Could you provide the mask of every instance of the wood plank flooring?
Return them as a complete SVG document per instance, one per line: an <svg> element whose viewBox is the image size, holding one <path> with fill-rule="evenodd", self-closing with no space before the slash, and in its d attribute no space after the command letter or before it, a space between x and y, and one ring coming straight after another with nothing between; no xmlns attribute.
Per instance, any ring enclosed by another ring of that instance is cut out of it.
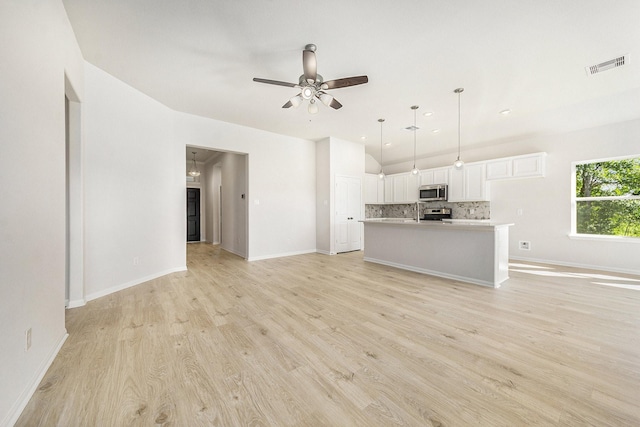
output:
<svg viewBox="0 0 640 427"><path fill-rule="evenodd" d="M249 263L210 244L190 244L188 249L188 272L175 273L99 299L66 312L69 337L16 425L21 426L518 426L526 425L601 426L640 426L640 277L544 265L512 263L509 280L498 290L428 276L364 262L360 252L331 256L312 254Z"/></svg>

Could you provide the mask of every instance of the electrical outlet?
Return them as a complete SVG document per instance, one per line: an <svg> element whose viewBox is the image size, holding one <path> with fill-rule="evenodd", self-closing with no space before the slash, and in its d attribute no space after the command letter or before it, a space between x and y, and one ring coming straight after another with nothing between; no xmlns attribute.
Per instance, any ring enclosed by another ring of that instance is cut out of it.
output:
<svg viewBox="0 0 640 427"><path fill-rule="evenodd" d="M523 210L522 208L518 208L516 212L516 213L518 216L522 216L523 214Z"/></svg>
<svg viewBox="0 0 640 427"><path fill-rule="evenodd" d="M519 241L519 249L522 250L530 250L531 248L530 242L528 241Z"/></svg>
<svg viewBox="0 0 640 427"><path fill-rule="evenodd" d="M139 257L134 257L133 260L133 265L139 265L140 262Z"/></svg>
<svg viewBox="0 0 640 427"><path fill-rule="evenodd" d="M474 208L470 208L472 209L469 209L469 214L473 214L475 213L475 209Z"/></svg>
<svg viewBox="0 0 640 427"><path fill-rule="evenodd" d="M26 330L25 335L25 351L27 351L31 348L32 340L32 328L30 328Z"/></svg>

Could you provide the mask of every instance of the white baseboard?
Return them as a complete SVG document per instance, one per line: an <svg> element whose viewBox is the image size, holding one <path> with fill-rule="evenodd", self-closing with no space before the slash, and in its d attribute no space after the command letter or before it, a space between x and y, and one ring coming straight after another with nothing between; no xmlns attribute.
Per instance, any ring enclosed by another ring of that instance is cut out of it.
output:
<svg viewBox="0 0 640 427"><path fill-rule="evenodd" d="M316 251L314 252L319 253L325 255L335 255L335 253L332 253L329 251L322 250L316 249Z"/></svg>
<svg viewBox="0 0 640 427"><path fill-rule="evenodd" d="M563 266L610 272L634 275L640 275L640 270L628 269L613 268L606 266L597 265L591 264L585 264L545 259L534 258L526 257L519 257L509 256L510 260L522 261L529 262L546 264Z"/></svg>
<svg viewBox="0 0 640 427"><path fill-rule="evenodd" d="M496 284L487 281L461 276L416 267L368 257L364 257L364 261L375 263L392 267L429 275L458 281L487 287L496 288L500 288L500 283Z"/></svg>
<svg viewBox="0 0 640 427"><path fill-rule="evenodd" d="M238 256L244 259L247 259L246 255L234 250L228 248L222 247L220 248L228 252Z"/></svg>
<svg viewBox="0 0 640 427"><path fill-rule="evenodd" d="M313 253L317 253L316 249L311 249L309 250L299 251L282 253L276 254L253 257L249 258L248 261L255 261L276 258L285 257Z"/></svg>
<svg viewBox="0 0 640 427"><path fill-rule="evenodd" d="M86 300L84 299L78 299L80 300L75 300L67 301L66 308L69 309L80 307L85 305L86 304Z"/></svg>
<svg viewBox="0 0 640 427"><path fill-rule="evenodd" d="M87 302L122 290L157 278L165 275L173 273L187 270L186 266L178 267L166 270L150 275L119 285L86 295L86 300Z"/></svg>
<svg viewBox="0 0 640 427"><path fill-rule="evenodd" d="M35 373L31 380L18 399L9 411L4 420L0 421L0 426L5 427L12 426L16 423L22 412L35 392L38 386L60 350L69 335L65 330L64 334L60 338L56 346L52 350Z"/></svg>

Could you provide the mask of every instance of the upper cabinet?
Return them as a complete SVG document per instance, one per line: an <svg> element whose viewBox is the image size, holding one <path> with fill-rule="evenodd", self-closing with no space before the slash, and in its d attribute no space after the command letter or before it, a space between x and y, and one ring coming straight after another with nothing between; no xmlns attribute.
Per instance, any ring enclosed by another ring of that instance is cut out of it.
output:
<svg viewBox="0 0 640 427"><path fill-rule="evenodd" d="M491 160L486 162L486 180L510 179L519 178L544 177L545 173L545 167L546 153L542 152L531 154L511 157Z"/></svg>
<svg viewBox="0 0 640 427"><path fill-rule="evenodd" d="M474 201L489 201L489 189L486 180L486 166L485 162L465 164L463 168L459 170L450 167L448 194L448 202Z"/></svg>
<svg viewBox="0 0 640 427"><path fill-rule="evenodd" d="M409 173L391 175L386 178L392 182L393 192L393 196L392 198L394 203L412 203L418 201L418 188L420 185L420 176Z"/></svg>
<svg viewBox="0 0 640 427"><path fill-rule="evenodd" d="M384 203L384 181L380 179L377 174L365 174L364 187L364 204L380 204Z"/></svg>
<svg viewBox="0 0 640 427"><path fill-rule="evenodd" d="M449 171L452 167L442 167L440 168L430 169L421 171L420 175L421 177L420 181L420 185L445 184L449 184Z"/></svg>
<svg viewBox="0 0 640 427"><path fill-rule="evenodd" d="M490 201L490 190L489 181L498 180L537 177L543 177L545 173L546 152L536 153L465 164L462 170L457 170L451 166L422 170L418 176L407 173L388 175L381 181L376 174L365 174L365 203L370 204L395 203L413 203L419 200L419 189L420 185L448 184L448 201L452 202L481 201Z"/></svg>

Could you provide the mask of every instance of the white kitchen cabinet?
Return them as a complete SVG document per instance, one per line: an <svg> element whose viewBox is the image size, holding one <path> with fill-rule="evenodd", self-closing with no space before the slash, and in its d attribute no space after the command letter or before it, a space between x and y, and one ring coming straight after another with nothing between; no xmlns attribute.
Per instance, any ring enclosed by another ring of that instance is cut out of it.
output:
<svg viewBox="0 0 640 427"><path fill-rule="evenodd" d="M418 201L418 188L420 184L420 177L412 175L411 173L398 174L390 175L385 178L385 202L392 203L412 203ZM386 194L390 191L390 195Z"/></svg>
<svg viewBox="0 0 640 427"><path fill-rule="evenodd" d="M513 163L512 170L514 178L535 177L544 177L545 173L546 159L546 153L535 153L535 154L513 157L512 160Z"/></svg>
<svg viewBox="0 0 640 427"><path fill-rule="evenodd" d="M512 161L509 157L504 159L499 159L493 160L486 162L486 176L487 180L494 180L512 178Z"/></svg>
<svg viewBox="0 0 640 427"><path fill-rule="evenodd" d="M443 168L438 168L423 170L420 175L421 176L420 185L445 184L449 184L449 171L452 167L441 167Z"/></svg>
<svg viewBox="0 0 640 427"><path fill-rule="evenodd" d="M380 179L377 174L365 174L364 202L366 204L379 204L384 203L384 181Z"/></svg>
<svg viewBox="0 0 640 427"><path fill-rule="evenodd" d="M520 178L539 177L544 177L545 173L545 165L546 153L542 152L492 160L486 162L486 180L496 180Z"/></svg>
<svg viewBox="0 0 640 427"><path fill-rule="evenodd" d="M395 182L394 176L390 175L387 175L384 180L384 194L383 199L385 203L393 203L394 199L394 180Z"/></svg>
<svg viewBox="0 0 640 427"><path fill-rule="evenodd" d="M393 176L393 203L401 203L406 201L407 192L407 188L408 174L397 174Z"/></svg>
<svg viewBox="0 0 640 427"><path fill-rule="evenodd" d="M467 164L460 170L454 168L450 168L448 193L448 201L452 202L471 201L489 201L489 190L486 179L486 167L485 162Z"/></svg>

